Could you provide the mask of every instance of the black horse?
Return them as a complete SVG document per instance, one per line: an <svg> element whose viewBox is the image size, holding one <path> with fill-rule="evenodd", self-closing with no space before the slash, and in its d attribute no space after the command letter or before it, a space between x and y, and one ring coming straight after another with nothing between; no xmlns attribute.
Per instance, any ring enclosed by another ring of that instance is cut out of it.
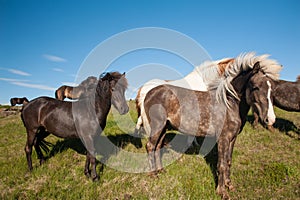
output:
<svg viewBox="0 0 300 200"><path fill-rule="evenodd" d="M11 98L10 100L11 106L15 106L16 104L20 104L24 105L28 103L29 101L26 97L20 98L14 97L16 98Z"/></svg>
<svg viewBox="0 0 300 200"><path fill-rule="evenodd" d="M297 76L297 81L293 82L282 80L274 80L270 81L271 85L271 98L273 102L273 105L277 107L287 111L300 112L300 76ZM253 125L256 128L259 121L258 113L254 108L253 113L254 118ZM272 131L273 127L268 125L268 129Z"/></svg>
<svg viewBox="0 0 300 200"><path fill-rule="evenodd" d="M62 101L48 97L40 97L33 100L24 107L21 116L27 132L27 142L25 148L29 170L33 170L31 157L32 151L32 146L34 146L41 164L45 161L45 159L41 150L45 143L44 138L48 136L50 133L61 138L80 138L87 149L86 161L84 173L92 178L94 181L100 179L96 171L96 163L94 142L94 138L103 131L106 125L106 120L112 103L121 115L128 112L129 108L125 98L125 91L127 87L127 80L125 77L125 73L121 74L117 72L107 73L107 74L99 79L94 95L92 95L88 98L79 99L77 102L68 102ZM90 173L90 163L92 168Z"/></svg>
<svg viewBox="0 0 300 200"><path fill-rule="evenodd" d="M267 98L268 87L269 83L272 79L277 79L281 66L272 60L268 60L265 56L261 57L256 57L251 54L247 54L241 56L234 61L231 66L226 69L224 79L216 80L214 84L208 92L203 92L190 90L170 85L161 85L150 90L147 94L144 101L144 108L145 115L141 115L146 133L149 137L146 147L150 166L150 174L156 176L157 173L163 170L161 152L164 142L164 138L166 134L166 128L170 126L174 129L186 134L197 136L209 136L217 138L218 148L218 178L217 193L221 195L223 199L230 198L225 188L233 189L230 178L230 171L233 149L237 136L242 130L245 123L247 114L251 106L255 106L259 112L259 116L264 123L269 124L274 123L274 116L270 115L269 109L274 110L269 105ZM248 87L251 92L247 95L254 96L255 103L249 105L246 101L246 90ZM261 86L261 90L255 90L256 86ZM258 61L254 66L253 61Z"/></svg>

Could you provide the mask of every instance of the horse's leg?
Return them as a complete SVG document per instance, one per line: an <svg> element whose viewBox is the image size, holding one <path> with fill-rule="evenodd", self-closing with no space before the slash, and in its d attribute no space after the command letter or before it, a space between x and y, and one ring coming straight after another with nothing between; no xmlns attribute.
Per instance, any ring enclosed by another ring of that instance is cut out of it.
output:
<svg viewBox="0 0 300 200"><path fill-rule="evenodd" d="M134 133L134 135L136 135L140 134L141 130L142 122L143 124L142 118L143 117L139 116L137 121Z"/></svg>
<svg viewBox="0 0 300 200"><path fill-rule="evenodd" d="M257 129L259 121L259 117L257 113L258 112L255 112L254 110L252 111L253 113L254 120L252 125L254 129Z"/></svg>
<svg viewBox="0 0 300 200"><path fill-rule="evenodd" d="M227 193L225 184L228 167L227 158L228 158L229 148L229 139L226 137L223 136L226 134L224 134L220 136L218 140L218 163L217 167L218 171L218 179L217 194L219 194L222 198L223 199L229 199L228 193Z"/></svg>
<svg viewBox="0 0 300 200"><path fill-rule="evenodd" d="M93 181L97 181L99 180L99 176L96 171L96 165L95 150L93 138L92 136L86 136L88 137L84 137L83 139L86 146L87 152L87 159L85 165L85 175L88 169L89 172L89 165L91 165L91 177Z"/></svg>
<svg viewBox="0 0 300 200"><path fill-rule="evenodd" d="M164 139L166 135L166 128L164 128L161 135L158 143L156 148L155 155L156 168L158 172L164 172L164 169L162 165L162 160L161 149L164 145Z"/></svg>
<svg viewBox="0 0 300 200"><path fill-rule="evenodd" d="M234 190L234 188L231 182L230 175L230 170L232 162L232 157L233 149L236 139L236 137L234 137L230 142L229 147L229 151L227 160L228 168L226 175L225 184L229 189L230 190Z"/></svg>
<svg viewBox="0 0 300 200"><path fill-rule="evenodd" d="M36 135L36 131L34 130L30 131L32 130L27 130L27 140L25 148L25 150L27 161L28 167L31 172L33 168L32 165L32 157L31 159L32 151L32 146L33 146Z"/></svg>
<svg viewBox="0 0 300 200"><path fill-rule="evenodd" d="M150 171L149 175L152 176L156 176L157 172L156 170L155 157L154 153L155 151L155 147L157 142L156 138L153 138L151 136L148 140L147 144L146 142L146 147L148 158L149 165L150 167Z"/></svg>
<svg viewBox="0 0 300 200"><path fill-rule="evenodd" d="M88 151L86 155L86 159L84 173L89 179L91 175L90 172L90 155Z"/></svg>

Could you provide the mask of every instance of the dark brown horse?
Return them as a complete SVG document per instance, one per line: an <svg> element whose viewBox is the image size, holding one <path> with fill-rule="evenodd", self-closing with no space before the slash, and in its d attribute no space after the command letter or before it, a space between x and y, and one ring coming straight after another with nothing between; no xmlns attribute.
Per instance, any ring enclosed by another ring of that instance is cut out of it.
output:
<svg viewBox="0 0 300 200"><path fill-rule="evenodd" d="M71 86L64 85L58 88L55 92L55 98L61 100L65 100L63 99L68 98L74 100L78 99L81 97L85 96L89 96L89 94L88 93L93 91L96 87L97 85L97 81L98 81L96 77L91 76L86 79L87 80L82 81L79 85L75 87Z"/></svg>
<svg viewBox="0 0 300 200"><path fill-rule="evenodd" d="M274 81L270 81L271 85L271 98L273 102L274 106L275 106L282 109L287 111L300 112L300 76L298 76L296 82L292 82L283 80ZM256 110L254 109L253 108L253 113L254 119L253 126L256 128L259 121L259 118ZM268 129L272 131L273 127L268 125Z"/></svg>
<svg viewBox="0 0 300 200"><path fill-rule="evenodd" d="M162 85L154 88L147 93L144 103L144 108L145 116L141 114L145 130L149 137L146 147L150 167L151 175L156 175L159 171L163 170L161 159L161 149L165 143L163 141L166 134L166 127L170 125L173 129L178 130L182 133L198 136L211 136L217 138L218 148L218 175L217 192L224 199L229 198L226 188L233 189L230 178L230 169L234 144L238 135L242 130L245 123L247 114L250 108L246 101L246 87L252 92L247 95L254 96L255 105L259 111L259 115L262 121L268 124L274 123L274 116L268 116L270 113L269 108L274 109L269 106L267 98L268 88L268 82L272 79L278 79L281 66L272 60L268 60L266 56L256 57L252 54L248 54L239 56L225 71L225 78L216 80L208 92L194 91L170 85ZM260 102L256 97L256 92L254 88L258 85L263 86L264 90L259 91ZM253 61L261 61L254 64Z"/></svg>
<svg viewBox="0 0 300 200"><path fill-rule="evenodd" d="M48 97L40 97L33 100L24 107L21 116L27 132L27 142L25 148L29 170L33 170L31 157L32 151L32 146L34 146L41 164L45 161L41 148L45 144L44 139L46 137L50 134L63 138L80 138L87 149L86 163L84 172L94 180L98 180L99 177L96 171L96 163L94 142L94 138L103 131L106 125L106 119L112 103L121 115L128 112L129 109L124 95L127 87L127 81L124 74L114 72L112 73L107 73L104 77L99 79L95 92L88 98L79 99L77 102L68 102L62 101ZM90 163L92 168L90 173Z"/></svg>
<svg viewBox="0 0 300 200"><path fill-rule="evenodd" d="M14 97L16 98L11 98L10 100L11 106L16 106L14 105L19 104L26 105L29 101L26 97L20 98Z"/></svg>

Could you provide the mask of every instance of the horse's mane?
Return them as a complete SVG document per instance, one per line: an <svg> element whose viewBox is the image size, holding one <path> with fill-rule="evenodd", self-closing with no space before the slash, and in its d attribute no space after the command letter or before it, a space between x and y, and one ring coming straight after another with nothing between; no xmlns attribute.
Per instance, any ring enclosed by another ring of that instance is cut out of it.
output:
<svg viewBox="0 0 300 200"><path fill-rule="evenodd" d="M256 62L260 62L261 70L270 78L274 80L279 80L279 73L282 67L276 60L268 59L269 55L265 54L260 56L256 56L254 52L247 53L241 54L237 57L234 60L225 70L223 76L212 81L209 86L209 90L216 90L216 95L219 102L224 102L228 107L229 105L227 99L226 93L228 92L236 98L239 99L239 98L231 83L232 80L242 72L245 71L251 70Z"/></svg>
<svg viewBox="0 0 300 200"><path fill-rule="evenodd" d="M119 84L125 89L127 89L128 85L128 82L124 75L125 74L122 74L118 72L106 72L108 73L102 73L104 74L100 75L100 78L99 79L103 80L101 81L109 80L109 81L113 80L117 80L118 84Z"/></svg>
<svg viewBox="0 0 300 200"><path fill-rule="evenodd" d="M82 81L78 86L88 87L90 84L96 84L97 82L97 78L93 76L89 76L89 77Z"/></svg>
<svg viewBox="0 0 300 200"><path fill-rule="evenodd" d="M229 58L222 58L224 59L213 61L207 61L203 62L201 65L195 67L193 71L189 74L198 73L202 77L203 81L206 85L208 85L216 79L218 79L224 72L230 62L232 62L233 59Z"/></svg>

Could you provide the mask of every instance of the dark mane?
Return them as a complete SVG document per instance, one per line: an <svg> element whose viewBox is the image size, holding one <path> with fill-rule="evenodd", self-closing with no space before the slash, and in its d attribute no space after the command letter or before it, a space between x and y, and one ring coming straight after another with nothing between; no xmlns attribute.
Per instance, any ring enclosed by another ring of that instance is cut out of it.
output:
<svg viewBox="0 0 300 200"><path fill-rule="evenodd" d="M122 78L124 74L122 74L118 72L110 72L108 73L102 73L104 74L100 75L100 78L99 79L103 80L101 81L110 80L108 81L113 80L118 80L118 84L119 84L125 89L127 89L128 85L128 82L126 78Z"/></svg>

